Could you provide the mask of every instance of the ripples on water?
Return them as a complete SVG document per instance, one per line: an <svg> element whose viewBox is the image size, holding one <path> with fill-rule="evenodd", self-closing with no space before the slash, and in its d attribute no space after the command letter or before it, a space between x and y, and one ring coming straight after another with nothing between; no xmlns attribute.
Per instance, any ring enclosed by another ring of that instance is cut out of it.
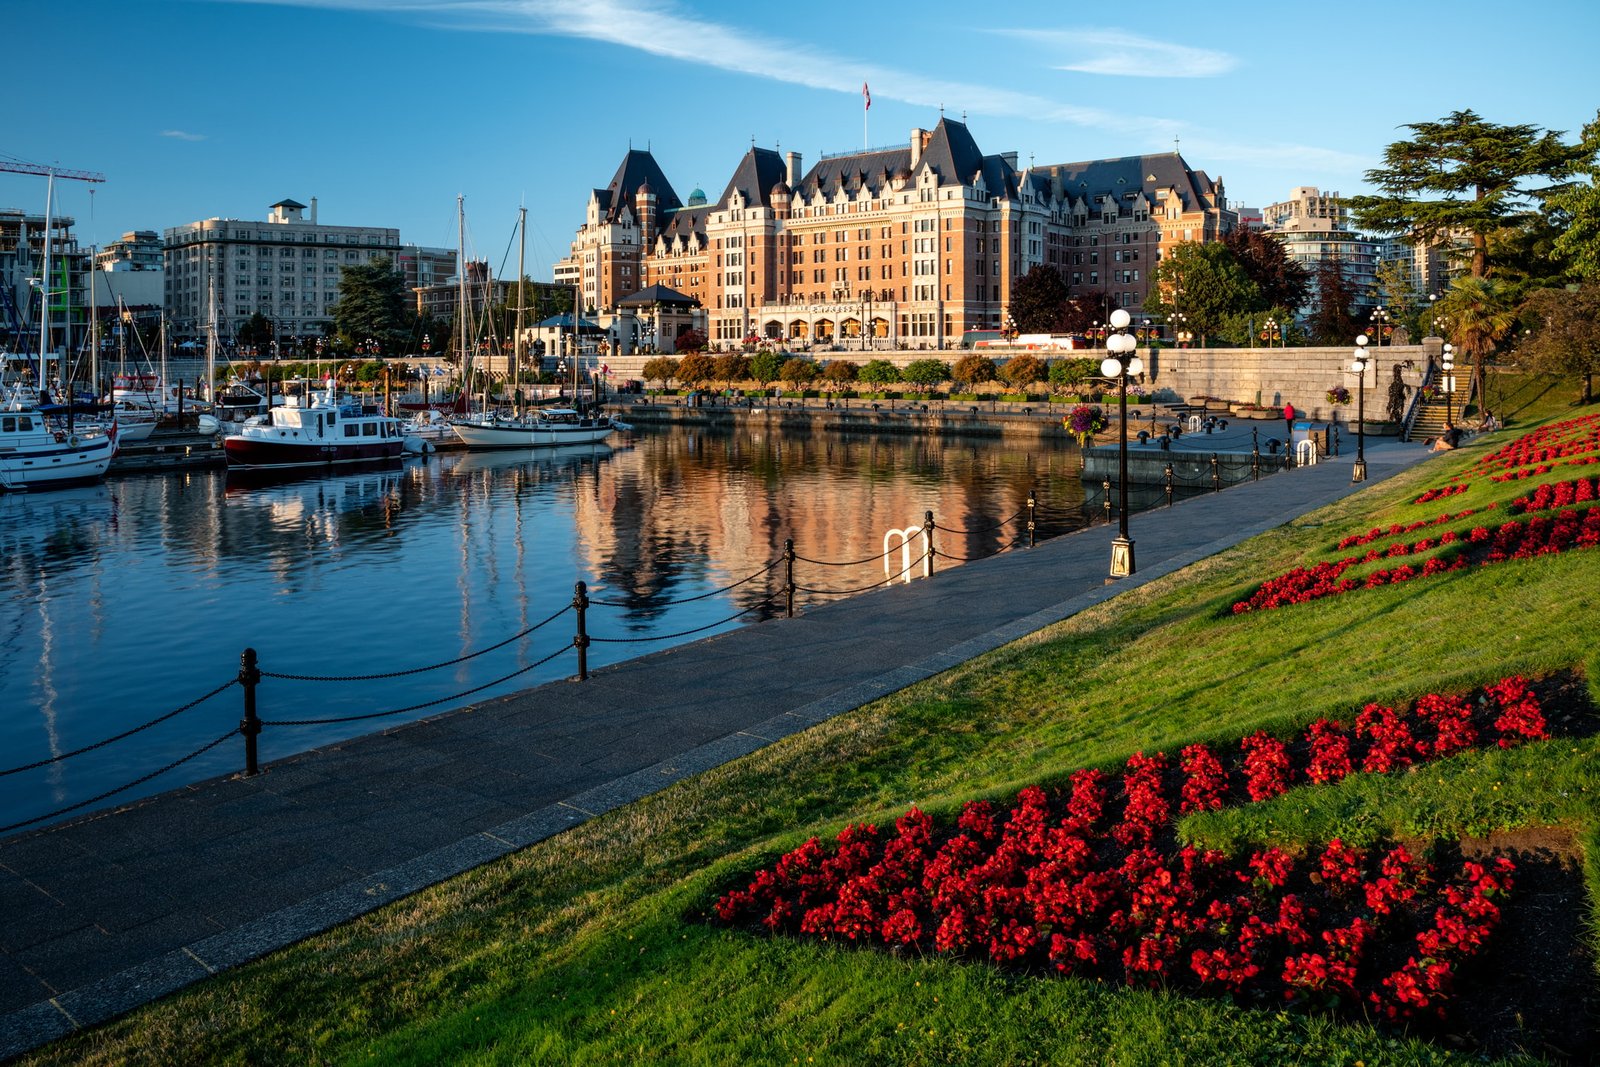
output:
<svg viewBox="0 0 1600 1067"><path fill-rule="evenodd" d="M241 482L221 472L122 478L89 488L0 497L0 770L71 751L154 718L230 680L245 646L257 649L262 669L279 673L347 676L405 670L468 655L525 630L571 603L576 580L586 581L591 597L628 606L591 608L587 630L601 641L590 648L591 669L673 644L639 640L719 623L696 638L781 612L783 567L691 603L675 603L746 580L780 557L787 538L802 558L853 561L881 552L885 530L919 524L929 509L943 528L986 532L939 535L939 550L955 557L982 557L1013 541L1021 523L990 529L1021 509L1030 485L1040 492L1042 537L1083 525L1077 451L1049 443L719 431L674 427L636 432L615 445L528 454L452 454L387 470L281 482ZM327 718L440 702L403 716L329 726L268 728L260 740L263 761L573 674L572 653L469 697L460 694L528 667L571 640L570 613L526 637L459 665L411 677L342 684L262 682L258 705L263 719ZM48 767L0 778L0 827L34 817L117 787L192 751L238 724L242 693L235 689L116 745ZM242 768L242 740L234 737L200 758L96 808ZM823 569L799 564L797 585L842 590L883 580L881 565ZM799 607L827 598L802 593Z"/></svg>

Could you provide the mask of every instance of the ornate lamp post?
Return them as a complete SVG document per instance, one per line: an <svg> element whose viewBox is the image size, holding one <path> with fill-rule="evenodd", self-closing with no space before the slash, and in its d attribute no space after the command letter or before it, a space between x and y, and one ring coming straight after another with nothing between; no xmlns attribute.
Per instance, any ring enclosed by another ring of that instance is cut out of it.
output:
<svg viewBox="0 0 1600 1067"><path fill-rule="evenodd" d="M1109 325L1113 331L1105 342L1109 356L1101 363L1102 375L1119 381L1119 536L1113 540L1110 574L1113 578L1129 576L1135 572L1134 544L1129 535L1128 512L1128 457L1127 394L1129 377L1141 373L1144 367L1137 355L1137 339L1125 331L1130 322L1130 314L1124 309L1119 308L1111 313Z"/></svg>
<svg viewBox="0 0 1600 1067"><path fill-rule="evenodd" d="M1391 331L1391 317L1385 306L1380 305L1371 311L1369 319L1369 335L1375 338L1380 348Z"/></svg>
<svg viewBox="0 0 1600 1067"><path fill-rule="evenodd" d="M1447 408L1446 427L1453 426L1453 393L1455 385L1454 378L1454 365L1453 346L1448 342L1443 345L1442 354L1442 383L1446 396Z"/></svg>
<svg viewBox="0 0 1600 1067"><path fill-rule="evenodd" d="M1364 455L1364 409L1365 377L1369 356L1367 349L1368 338L1363 334L1357 337L1357 344L1350 370L1358 375L1357 397L1358 401L1357 433L1358 441L1357 454L1352 474L1352 484L1366 481L1367 470Z"/></svg>

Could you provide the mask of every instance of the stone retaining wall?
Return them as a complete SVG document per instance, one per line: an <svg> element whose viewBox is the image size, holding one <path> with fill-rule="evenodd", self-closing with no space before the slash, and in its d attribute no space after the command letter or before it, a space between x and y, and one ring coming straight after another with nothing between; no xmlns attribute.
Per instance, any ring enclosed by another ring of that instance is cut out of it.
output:
<svg viewBox="0 0 1600 1067"><path fill-rule="evenodd" d="M1277 408L1291 402L1297 413L1313 421L1353 422L1357 411L1355 374L1349 370L1356 346L1333 348L1163 349L1148 358L1153 386L1185 398L1201 395ZM1396 362L1402 366L1402 379L1412 390L1408 404L1420 387L1430 355L1436 358L1441 348L1438 339L1426 338L1424 344L1375 348L1366 378L1365 412L1369 421L1384 420L1389 387ZM1325 399L1330 388L1341 383L1352 390L1352 404L1337 409Z"/></svg>

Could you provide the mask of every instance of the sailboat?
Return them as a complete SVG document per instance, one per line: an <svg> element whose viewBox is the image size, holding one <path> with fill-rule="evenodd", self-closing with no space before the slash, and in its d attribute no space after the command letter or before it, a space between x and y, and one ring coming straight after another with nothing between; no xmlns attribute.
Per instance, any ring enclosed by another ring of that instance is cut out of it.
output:
<svg viewBox="0 0 1600 1067"><path fill-rule="evenodd" d="M53 417L39 407L38 395L16 383L0 399L0 491L56 488L96 481L105 474L118 447L118 426L114 418L105 428L88 425L80 427L72 420L75 405L70 386L70 369L62 376L68 383L65 421ZM47 199L45 223L45 254L41 288L40 351L41 381L45 380L46 354L49 350L51 201L54 177L52 173ZM63 353L71 353L69 342Z"/></svg>
<svg viewBox="0 0 1600 1067"><path fill-rule="evenodd" d="M601 413L588 413L575 408L543 408L523 409L521 392L517 385L523 356L524 270L526 208L519 211L519 235L518 300L510 379L513 384L513 405L511 411L489 411L453 420L452 425L457 436L469 450L511 449L597 443L626 426ZM464 253L463 249L459 314L464 325L466 309ZM466 363L465 329L457 329L463 345L463 367Z"/></svg>

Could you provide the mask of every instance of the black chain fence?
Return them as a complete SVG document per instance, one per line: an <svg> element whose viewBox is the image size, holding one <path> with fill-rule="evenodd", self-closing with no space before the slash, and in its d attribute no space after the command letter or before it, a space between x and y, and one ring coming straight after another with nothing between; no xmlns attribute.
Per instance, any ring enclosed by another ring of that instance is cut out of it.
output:
<svg viewBox="0 0 1600 1067"><path fill-rule="evenodd" d="M258 773L257 738L264 728L320 726L392 718L446 705L459 705L468 698L521 677L575 650L578 680L588 677L587 650L591 644L626 645L680 640L722 627L783 600L783 610L792 618L797 594L832 597L855 595L909 580L917 568L931 578L935 560L974 562L1035 544L1040 519L1066 522L1083 516L1090 506L1066 507L1041 503L1031 490L1020 510L992 524L974 527L949 527L938 524L929 510L922 524L900 530L901 543L860 559L832 561L809 558L796 552L792 540L785 542L783 554L742 578L706 592L676 599L661 599L652 593L624 599L588 598L585 583L577 581L572 601L543 619L495 643L454 658L422 666L373 673L334 675L265 670L258 666L254 649L245 649L238 675L195 699L131 728L68 752L1 770L0 777L38 770L110 746L190 711L238 684L244 691L244 715L238 725L193 751L131 781L87 799L0 828L0 835L50 821L134 789L216 748L236 734L245 737L245 774ZM544 656L483 683L442 697L381 711L312 718L281 719L260 717L256 706L263 680L320 684L361 683L410 677L465 664L528 638L569 613L575 615L575 633ZM783 568L782 586L733 613L706 624L670 633L632 636L595 636L588 633L588 608L593 605L625 610L688 604L733 592ZM1257 476L1281 463L1276 456L1265 459L1254 450L1248 462L1212 454L1199 461L1210 469L1201 477L1180 476L1170 461L1165 467L1164 485L1169 506L1176 489L1222 489L1224 473ZM795 564L834 569L883 564L887 575L867 583L841 587L803 585L796 579ZM934 533L973 538L998 533L1014 525L1016 531L990 551L972 555L956 554L937 547ZM1105 507L1108 519L1112 508L1107 480ZM911 546L918 533L924 539L914 552ZM897 549L901 565L889 570Z"/></svg>

